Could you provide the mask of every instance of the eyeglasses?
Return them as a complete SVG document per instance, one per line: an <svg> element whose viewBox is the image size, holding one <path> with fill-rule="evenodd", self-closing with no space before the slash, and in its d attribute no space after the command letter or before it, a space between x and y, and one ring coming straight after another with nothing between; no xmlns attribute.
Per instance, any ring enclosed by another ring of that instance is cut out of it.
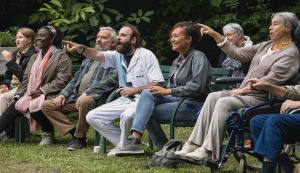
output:
<svg viewBox="0 0 300 173"><path fill-rule="evenodd" d="M226 37L229 37L237 33L235 32L230 32L222 34Z"/></svg>

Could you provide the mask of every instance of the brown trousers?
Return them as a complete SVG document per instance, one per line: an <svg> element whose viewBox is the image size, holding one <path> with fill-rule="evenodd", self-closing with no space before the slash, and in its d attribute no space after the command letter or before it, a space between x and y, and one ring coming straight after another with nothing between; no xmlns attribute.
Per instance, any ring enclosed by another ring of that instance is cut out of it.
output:
<svg viewBox="0 0 300 173"><path fill-rule="evenodd" d="M82 100L79 109L76 108L76 104L75 102L63 105L62 107L57 107L53 100L47 100L43 102L42 107L42 111L55 127L64 135L65 135L71 130L75 127L71 121L69 120L65 114L73 112L79 112L79 115L75 133L74 136L78 138L81 138L86 137L87 132L89 128L89 124L86 121L86 116L89 111L95 108L96 104L95 100L94 99L90 97L86 97L86 99Z"/></svg>

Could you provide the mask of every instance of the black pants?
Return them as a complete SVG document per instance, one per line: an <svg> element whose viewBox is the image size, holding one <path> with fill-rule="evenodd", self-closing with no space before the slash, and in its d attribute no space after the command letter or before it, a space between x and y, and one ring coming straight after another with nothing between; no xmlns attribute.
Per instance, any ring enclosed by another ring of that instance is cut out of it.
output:
<svg viewBox="0 0 300 173"><path fill-rule="evenodd" d="M15 103L9 106L0 117L0 133L5 130L12 126L16 118L23 116L23 114L17 110L15 108ZM42 131L45 132L54 132L54 128L50 121L48 119L43 113L42 111L36 111L38 112L31 113L31 117L37 121L41 126Z"/></svg>

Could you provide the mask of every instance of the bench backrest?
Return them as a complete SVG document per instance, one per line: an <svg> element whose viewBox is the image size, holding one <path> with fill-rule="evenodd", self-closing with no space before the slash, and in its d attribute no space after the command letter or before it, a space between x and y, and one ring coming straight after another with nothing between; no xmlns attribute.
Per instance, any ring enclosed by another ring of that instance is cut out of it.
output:
<svg viewBox="0 0 300 173"><path fill-rule="evenodd" d="M221 91L225 89L229 89L229 85L231 84L217 84L215 83L217 78L226 77L232 77L232 71L231 69L221 68L213 68L212 71L211 79L210 84L210 88L212 92L215 91Z"/></svg>
<svg viewBox="0 0 300 173"><path fill-rule="evenodd" d="M165 81L164 85L167 86L169 78L169 74L171 67L172 66L164 65L160 65L160 68L163 75Z"/></svg>

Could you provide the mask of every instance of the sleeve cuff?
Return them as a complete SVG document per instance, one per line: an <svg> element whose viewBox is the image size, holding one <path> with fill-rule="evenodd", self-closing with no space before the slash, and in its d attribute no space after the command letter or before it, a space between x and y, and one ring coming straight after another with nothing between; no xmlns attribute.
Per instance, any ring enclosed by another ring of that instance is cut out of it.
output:
<svg viewBox="0 0 300 173"><path fill-rule="evenodd" d="M11 99L18 100L20 99L20 95L16 95Z"/></svg>
<svg viewBox="0 0 300 173"><path fill-rule="evenodd" d="M290 88L289 86L283 86L287 89L286 90L284 94L281 99L284 99L285 100L289 98L289 94L290 90L289 92Z"/></svg>
<svg viewBox="0 0 300 173"><path fill-rule="evenodd" d="M177 94L177 90L175 88L171 88L171 94L172 96L176 96Z"/></svg>
<svg viewBox="0 0 300 173"><path fill-rule="evenodd" d="M224 36L222 40L224 40L224 41L216 45L219 47L220 47L224 46L227 41L227 38L225 37Z"/></svg>
<svg viewBox="0 0 300 173"><path fill-rule="evenodd" d="M40 90L44 93L42 94L46 95L46 93L41 87Z"/></svg>

